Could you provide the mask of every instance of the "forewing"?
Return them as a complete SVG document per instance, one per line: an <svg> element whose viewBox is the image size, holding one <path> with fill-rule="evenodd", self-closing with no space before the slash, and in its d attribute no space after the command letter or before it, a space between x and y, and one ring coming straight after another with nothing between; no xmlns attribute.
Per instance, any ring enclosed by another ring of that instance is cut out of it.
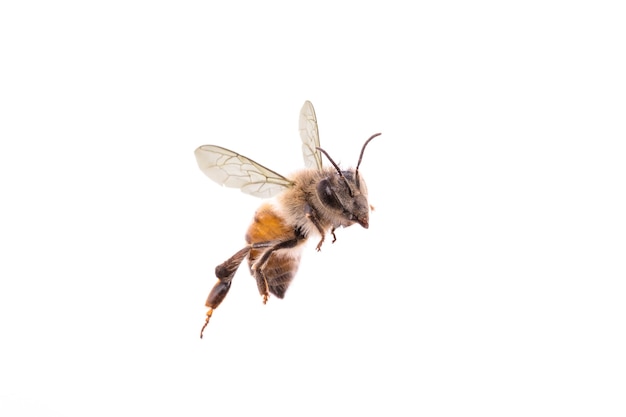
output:
<svg viewBox="0 0 626 417"><path fill-rule="evenodd" d="M306 168L315 168L321 171L322 167L322 159L320 151L316 148L320 146L318 127L315 112L313 106L310 101L306 101L302 107L299 120L299 129L302 142L302 147L304 160Z"/></svg>
<svg viewBox="0 0 626 417"><path fill-rule="evenodd" d="M198 165L202 172L218 184L234 188L239 188L243 192L257 197L268 198L273 196L293 185L292 181L240 154L218 146L210 145L203 145L196 149L195 154Z"/></svg>

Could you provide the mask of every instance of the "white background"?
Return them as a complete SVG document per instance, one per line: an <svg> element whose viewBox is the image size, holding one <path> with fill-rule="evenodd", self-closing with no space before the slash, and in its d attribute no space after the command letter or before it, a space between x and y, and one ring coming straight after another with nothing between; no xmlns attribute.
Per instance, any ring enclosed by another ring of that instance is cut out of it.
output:
<svg viewBox="0 0 626 417"><path fill-rule="evenodd" d="M616 2L531 1L505 6L500 2L229 2L11 2L0 5L0 324L0 415L98 416L127 415L229 416L360 415L478 415L485 416L624 415L626 411L625 202L626 17ZM194 148L208 142L236 150L286 175L302 166L297 126L299 110L305 99L315 104L323 147L346 166L355 164L362 142L373 133L383 132L367 149L362 166L374 207L368 231L357 226L337 232L338 241L317 253L310 241L295 280L284 301L273 298L263 307L254 281L243 267L200 341L205 299L214 282L213 268L242 247L245 231L260 200L214 184L197 169Z"/></svg>

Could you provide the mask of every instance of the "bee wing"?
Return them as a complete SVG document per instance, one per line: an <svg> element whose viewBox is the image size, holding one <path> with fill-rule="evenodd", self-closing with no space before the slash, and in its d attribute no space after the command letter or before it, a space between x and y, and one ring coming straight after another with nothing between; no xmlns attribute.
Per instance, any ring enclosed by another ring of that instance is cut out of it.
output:
<svg viewBox="0 0 626 417"><path fill-rule="evenodd" d="M240 154L218 146L210 145L204 145L194 150L198 165L202 172L218 184L234 188L239 188L243 192L258 197L269 198L294 185L292 181Z"/></svg>
<svg viewBox="0 0 626 417"><path fill-rule="evenodd" d="M306 168L315 168L319 170L322 170L322 159L321 152L315 148L320 146L318 126L314 108L310 101L305 101L300 113L299 122L299 129L302 142L303 156Z"/></svg>

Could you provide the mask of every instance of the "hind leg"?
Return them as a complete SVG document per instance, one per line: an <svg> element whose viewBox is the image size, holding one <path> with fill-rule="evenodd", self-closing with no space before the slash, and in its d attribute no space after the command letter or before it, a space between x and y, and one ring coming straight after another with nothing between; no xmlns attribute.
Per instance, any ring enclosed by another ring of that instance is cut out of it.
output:
<svg viewBox="0 0 626 417"><path fill-rule="evenodd" d="M214 309L216 309L225 298L230 288L232 280L239 266L248 254L251 248L249 245L238 252L226 261L216 267L215 271L218 281L212 289L206 301L205 306L209 308L206 314L206 319L201 331L200 338L202 338L204 330L208 324Z"/></svg>

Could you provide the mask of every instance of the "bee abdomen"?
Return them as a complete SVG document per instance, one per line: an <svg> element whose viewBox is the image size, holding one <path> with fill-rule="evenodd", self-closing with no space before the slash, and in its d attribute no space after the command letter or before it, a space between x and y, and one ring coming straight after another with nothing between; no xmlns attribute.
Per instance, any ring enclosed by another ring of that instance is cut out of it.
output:
<svg viewBox="0 0 626 417"><path fill-rule="evenodd" d="M299 266L300 258L300 253L295 257L285 250L281 251L277 251L272 254L260 272L265 278L270 292L279 298L283 298L292 280L296 274Z"/></svg>

